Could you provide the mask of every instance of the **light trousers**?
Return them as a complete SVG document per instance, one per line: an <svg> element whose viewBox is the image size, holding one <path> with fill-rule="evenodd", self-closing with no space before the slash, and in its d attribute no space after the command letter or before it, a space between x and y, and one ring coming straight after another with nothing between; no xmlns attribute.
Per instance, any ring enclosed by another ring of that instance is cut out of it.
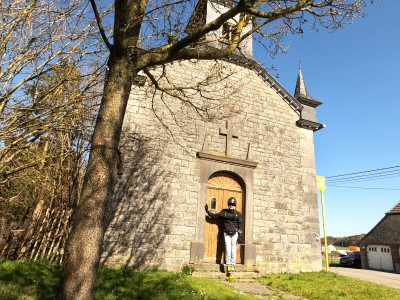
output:
<svg viewBox="0 0 400 300"><path fill-rule="evenodd" d="M238 234L237 232L233 235L228 235L228 234L224 232L225 248L225 263L231 265L235 265L236 261L236 252L237 247L236 246L238 238Z"/></svg>

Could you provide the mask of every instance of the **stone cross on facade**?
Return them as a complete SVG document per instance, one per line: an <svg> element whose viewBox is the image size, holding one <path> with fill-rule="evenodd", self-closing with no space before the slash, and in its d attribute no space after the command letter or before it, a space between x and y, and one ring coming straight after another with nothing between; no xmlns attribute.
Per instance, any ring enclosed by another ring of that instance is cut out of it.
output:
<svg viewBox="0 0 400 300"><path fill-rule="evenodd" d="M231 142L232 138L238 138L238 136L236 132L232 127L229 121L226 121L226 128L222 128L221 126L219 134L222 135L226 136L226 147L225 154L227 157L231 156Z"/></svg>

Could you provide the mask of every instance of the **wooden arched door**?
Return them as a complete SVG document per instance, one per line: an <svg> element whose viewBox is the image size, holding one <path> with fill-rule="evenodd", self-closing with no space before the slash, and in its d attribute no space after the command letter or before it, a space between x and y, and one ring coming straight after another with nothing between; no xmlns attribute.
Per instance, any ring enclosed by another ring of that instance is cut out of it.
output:
<svg viewBox="0 0 400 300"><path fill-rule="evenodd" d="M227 200L231 197L235 197L237 200L237 205L236 210L242 212L243 218L243 230L244 228L244 216L243 212L244 208L244 204L243 189L238 179L232 174L225 172L217 172L210 177L207 183L207 197L206 202L208 205L211 212L218 212L227 207ZM222 222L218 219L212 219L206 216L205 229L205 256L204 261L209 262L214 262L220 264L224 264L224 242ZM244 260L244 256L243 245L237 244L237 255L236 264L243 264Z"/></svg>

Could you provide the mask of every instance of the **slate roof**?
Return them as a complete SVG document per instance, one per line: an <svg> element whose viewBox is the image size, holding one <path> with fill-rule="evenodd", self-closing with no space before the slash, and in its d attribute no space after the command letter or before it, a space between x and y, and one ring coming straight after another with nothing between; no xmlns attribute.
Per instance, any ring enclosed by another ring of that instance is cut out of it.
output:
<svg viewBox="0 0 400 300"><path fill-rule="evenodd" d="M400 214L400 201L387 213L388 214Z"/></svg>
<svg viewBox="0 0 400 300"><path fill-rule="evenodd" d="M311 96L310 95L307 89L306 84L301 70L300 68L297 80L296 85L294 96L297 99L303 104L304 104L308 105L312 107L316 107L322 103L316 99Z"/></svg>
<svg viewBox="0 0 400 300"><path fill-rule="evenodd" d="M398 219L398 215L400 215L400 200L389 212L385 213L385 216L367 233L360 242L361 246L362 245L367 242L366 241L370 239L370 238L379 227L384 224L389 217ZM396 232L387 232L390 238L386 238L386 242L394 242L390 239L394 239L394 241L398 242L398 234L400 231L400 229L397 229Z"/></svg>

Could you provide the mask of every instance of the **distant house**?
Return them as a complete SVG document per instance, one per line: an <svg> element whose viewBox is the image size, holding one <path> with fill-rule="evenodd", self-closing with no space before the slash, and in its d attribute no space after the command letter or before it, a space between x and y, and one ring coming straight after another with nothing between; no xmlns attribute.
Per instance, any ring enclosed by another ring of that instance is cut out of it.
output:
<svg viewBox="0 0 400 300"><path fill-rule="evenodd" d="M360 243L362 264L363 268L400 273L400 202L398 202L379 222L369 233L367 233Z"/></svg>

